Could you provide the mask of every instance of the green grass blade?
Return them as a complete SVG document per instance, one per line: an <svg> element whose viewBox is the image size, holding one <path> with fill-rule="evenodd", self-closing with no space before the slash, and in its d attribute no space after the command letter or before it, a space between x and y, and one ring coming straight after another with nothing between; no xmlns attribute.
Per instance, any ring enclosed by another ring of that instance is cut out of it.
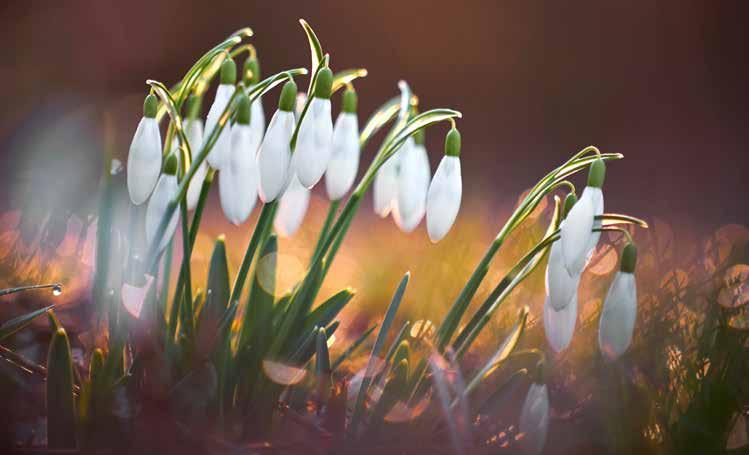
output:
<svg viewBox="0 0 749 455"><path fill-rule="evenodd" d="M310 25L304 19L300 19L299 21L307 37L310 46L311 66L311 73L314 74L317 70L320 63L324 58L322 46L316 34ZM307 93L313 93L310 89Z"/></svg>
<svg viewBox="0 0 749 455"><path fill-rule="evenodd" d="M49 449L75 449L77 445L76 440L76 426L75 403L73 393L73 373L72 358L68 338L64 329L60 328L54 333L50 342L47 366L46 398L47 412L47 436Z"/></svg>
<svg viewBox="0 0 749 455"><path fill-rule="evenodd" d="M360 347L363 345L363 344L379 325L375 324L360 335L360 337L345 350L333 363L330 370L334 371L346 360Z"/></svg>
<svg viewBox="0 0 749 455"><path fill-rule="evenodd" d="M20 292L31 290L52 288L53 289L61 289L61 284L42 284L40 285L35 285L23 286L12 288L8 288L0 290L0 297Z"/></svg>
<svg viewBox="0 0 749 455"><path fill-rule="evenodd" d="M315 326L323 327L333 321L346 305L350 302L354 295L353 289L349 288L340 291L321 304L313 311L306 315L302 331L306 333L310 329Z"/></svg>
<svg viewBox="0 0 749 455"><path fill-rule="evenodd" d="M0 326L0 341L6 338L30 324L34 319L46 313L54 307L54 305L49 305L49 306L30 312L7 321Z"/></svg>

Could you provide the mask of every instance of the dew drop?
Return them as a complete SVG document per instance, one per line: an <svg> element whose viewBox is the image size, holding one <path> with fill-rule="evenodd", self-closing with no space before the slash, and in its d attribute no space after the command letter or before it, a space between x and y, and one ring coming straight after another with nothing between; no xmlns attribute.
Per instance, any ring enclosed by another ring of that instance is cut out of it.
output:
<svg viewBox="0 0 749 455"><path fill-rule="evenodd" d="M112 159L110 165L110 175L116 175L123 171L123 165L121 161L117 159Z"/></svg>
<svg viewBox="0 0 749 455"><path fill-rule="evenodd" d="M54 285L52 288L52 292L54 296L58 296L62 294L62 286L60 285Z"/></svg>

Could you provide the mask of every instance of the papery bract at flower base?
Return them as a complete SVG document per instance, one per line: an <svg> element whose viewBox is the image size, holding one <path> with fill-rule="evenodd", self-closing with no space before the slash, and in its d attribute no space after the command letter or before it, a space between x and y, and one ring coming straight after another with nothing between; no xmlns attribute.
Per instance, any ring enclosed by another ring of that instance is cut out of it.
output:
<svg viewBox="0 0 749 455"><path fill-rule="evenodd" d="M148 244L152 244L160 224L167 211L168 205L179 193L178 183L176 175L178 158L172 153L165 161L164 170L148 203L146 214L145 223L146 239ZM174 210L158 247L159 252L164 249L176 231L177 223L179 219L179 210Z"/></svg>
<svg viewBox="0 0 749 455"><path fill-rule="evenodd" d="M355 101L349 101L349 104L354 103L352 112L345 110L346 99L351 97L350 93L356 96L353 91L348 90L344 95L344 109L337 118L333 129L332 144L332 151L325 177L326 189L330 200L340 200L350 189L354 182L358 169L360 152L359 139L358 120L355 110Z"/></svg>
<svg viewBox="0 0 749 455"><path fill-rule="evenodd" d="M549 421L549 403L548 392L546 384L532 383L529 389L524 403L521 410L518 428L519 432L524 435L520 442L524 452L531 454L539 454L543 450L546 440Z"/></svg>
<svg viewBox="0 0 749 455"><path fill-rule="evenodd" d="M158 180L162 164L162 146L159 126L156 120L157 101L155 95L147 95L144 105L144 115L138 125L129 150L127 165L127 185L130 198L134 205L139 205L145 202L155 187Z"/></svg>
<svg viewBox="0 0 749 455"><path fill-rule="evenodd" d="M454 127L448 134L445 143L445 155L436 170L429 187L426 210L428 235L433 243L440 240L448 233L456 218L460 207L462 194L462 182L460 160L460 135Z"/></svg>
<svg viewBox="0 0 749 455"><path fill-rule="evenodd" d="M291 179L289 185L280 200L277 214L274 220L274 226L279 235L285 237L292 236L297 230L301 224L308 208L310 197L310 191L301 184L295 174Z"/></svg>
<svg viewBox="0 0 749 455"><path fill-rule="evenodd" d="M543 309L543 316L544 328L547 340L549 344L556 353L560 352L568 347L572 339L575 329L578 314L577 309L578 305L577 292L574 292L570 299L569 303L562 308L557 310L551 305L549 295L546 296Z"/></svg>
<svg viewBox="0 0 749 455"><path fill-rule="evenodd" d="M236 74L236 65L232 59L228 58L221 64L221 73L220 84L217 89L215 99L209 110L206 120L205 128L206 132L205 139L207 141L211 133L216 126L222 114L226 108L235 90ZM213 146L206 159L209 165L215 169L220 170L228 158L230 147L230 136L231 124L227 122L217 140Z"/></svg>
<svg viewBox="0 0 749 455"><path fill-rule="evenodd" d="M295 128L294 108L296 96L296 84L292 81L288 81L284 87L279 102L279 108L272 117L259 149L257 158L259 173L259 195L262 201L266 203L274 200L280 196L288 184L291 158L290 142Z"/></svg>
<svg viewBox="0 0 749 455"><path fill-rule="evenodd" d="M636 283L634 273L634 265L636 261L636 251L633 245L628 244L622 253L622 261L621 270L617 272L605 299L601 313L599 325L599 347L603 355L610 360L615 360L625 352L631 343L637 312L637 300Z"/></svg>
<svg viewBox="0 0 749 455"><path fill-rule="evenodd" d="M331 116L330 89L332 82L332 73L329 68L323 68L319 73L315 88L315 92L300 126L292 161L292 166L301 184L307 188L312 188L322 177L328 165L332 151L332 142L333 128Z"/></svg>

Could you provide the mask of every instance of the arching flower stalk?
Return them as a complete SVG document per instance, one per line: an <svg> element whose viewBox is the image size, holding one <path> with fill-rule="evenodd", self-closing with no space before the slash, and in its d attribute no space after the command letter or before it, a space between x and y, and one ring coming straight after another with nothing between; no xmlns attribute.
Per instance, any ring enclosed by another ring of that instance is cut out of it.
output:
<svg viewBox="0 0 749 455"><path fill-rule="evenodd" d="M545 381L544 362L540 360L534 380L529 389L522 407L519 420L518 429L523 436L520 442L522 448L525 453L534 454L539 454L543 450L546 440L549 421L549 403L548 390Z"/></svg>
<svg viewBox="0 0 749 455"><path fill-rule="evenodd" d="M283 87L279 100L278 109L272 117L259 149L257 157L260 181L259 190L260 199L265 203L273 201L281 195L286 187L289 180L291 156L290 142L295 128L295 117L294 110L296 101L297 87L294 81L290 80Z"/></svg>
<svg viewBox="0 0 749 455"><path fill-rule="evenodd" d="M358 121L357 114L357 95L353 88L348 88L343 95L343 108L336 120L333 130L332 143L332 153L325 176L326 190L331 201L340 200L352 187L358 170L360 153Z"/></svg>
<svg viewBox="0 0 749 455"><path fill-rule="evenodd" d="M405 150L402 152L398 177L397 203L393 215L396 223L403 232L411 232L418 226L425 214L427 197L430 184L431 173L428 155L424 143L424 130L419 130L410 138L406 142Z"/></svg>
<svg viewBox="0 0 749 455"><path fill-rule="evenodd" d="M462 194L462 184L460 160L461 138L459 131L453 126L446 136L445 145L445 153L433 177L428 191L426 209L428 235L432 242L438 242L449 232L457 216L460 207Z"/></svg>
<svg viewBox="0 0 749 455"><path fill-rule="evenodd" d="M635 245L630 242L624 248L622 252L620 269L616 274L605 299L601 313L599 325L599 347L604 357L610 360L615 360L625 352L631 343L637 312L637 296L634 272L636 264L637 252Z"/></svg>
<svg viewBox="0 0 749 455"><path fill-rule="evenodd" d="M158 123L156 119L158 102L155 95L149 94L144 100L143 116L138 125L129 150L127 166L127 185L130 198L134 205L143 204L155 188L160 174L162 162L162 148L161 137Z"/></svg>
<svg viewBox="0 0 749 455"><path fill-rule="evenodd" d="M265 131L265 116L261 98L259 97L251 102L251 113L250 126L255 136L261 139ZM253 52L245 62L243 69L243 80L250 90L260 82L261 75L259 62L256 56Z"/></svg>
<svg viewBox="0 0 749 455"><path fill-rule="evenodd" d="M202 119L200 117L200 109L201 99L194 95L188 98L187 107L187 118L185 122L185 132L192 156L191 157L194 161L203 141L204 127ZM195 174L189 184L187 192L187 206L188 210L194 210L197 206L202 186L208 172L208 164L204 160L199 166ZM173 140L177 143L176 136Z"/></svg>
<svg viewBox="0 0 749 455"><path fill-rule="evenodd" d="M221 115L224 111L236 89L235 85L236 81L236 65L233 59L227 57L222 63L220 70L220 84L217 89L216 95L214 101L209 110L206 120L206 131L212 131L218 122ZM222 131L206 159L209 165L214 169L221 170L227 160L231 146L231 125L227 124Z"/></svg>
<svg viewBox="0 0 749 455"><path fill-rule="evenodd" d="M221 204L224 213L229 221L236 225L242 224L248 217L257 202L258 175L256 153L261 139L251 127L251 105L248 96L243 93L238 96L237 119L231 131L231 146L227 162L219 174L219 188Z"/></svg>
<svg viewBox="0 0 749 455"><path fill-rule="evenodd" d="M146 239L150 245L153 241L160 223L167 211L170 202L179 193L177 177L178 161L176 154L169 154L165 160L163 171L149 200L146 213L145 224ZM176 229L179 218L179 211L174 211L159 244L158 249L160 251L164 249L171 239Z"/></svg>
<svg viewBox="0 0 749 455"><path fill-rule="evenodd" d="M605 180L605 173L606 167L604 162L600 157L591 164L588 177L588 183L579 200L573 207L561 229L561 237L560 241L565 266L572 277L579 274L584 268L600 237L600 232L593 232L594 227L600 227L600 223L596 224L595 216L602 214L604 206L603 195L601 188Z"/></svg>
<svg viewBox="0 0 749 455"><path fill-rule="evenodd" d="M330 100L333 76L331 70L326 67L319 71L313 94L305 117L300 125L292 160L292 167L302 185L311 189L322 177L328 165L332 151L332 142L333 128L331 116L331 104Z"/></svg>
<svg viewBox="0 0 749 455"><path fill-rule="evenodd" d="M561 241L556 241L551 245L548 260L545 278L547 301L554 310L559 311L565 308L571 301L573 296L576 292L580 281L581 273L572 275L565 266L562 248ZM565 199L564 210L565 218L570 212L577 201L577 196L573 193L569 193ZM564 219L559 226L563 226L565 222Z"/></svg>

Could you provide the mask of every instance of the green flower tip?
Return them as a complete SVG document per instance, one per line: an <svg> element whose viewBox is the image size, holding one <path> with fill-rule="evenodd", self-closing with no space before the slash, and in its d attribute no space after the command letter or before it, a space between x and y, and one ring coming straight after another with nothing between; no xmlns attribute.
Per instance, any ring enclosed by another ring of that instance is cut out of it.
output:
<svg viewBox="0 0 749 455"><path fill-rule="evenodd" d="M448 133L445 140L445 155L459 157L461 150L461 136L458 130L453 127Z"/></svg>
<svg viewBox="0 0 749 455"><path fill-rule="evenodd" d="M243 92L238 96L237 107L237 123L243 125L249 125L251 117L251 107L249 97Z"/></svg>
<svg viewBox="0 0 749 455"><path fill-rule="evenodd" d="M588 186L599 188L602 187L605 180L606 166L602 159L598 158L591 165L589 170L588 181Z"/></svg>
<svg viewBox="0 0 749 455"><path fill-rule="evenodd" d="M632 243L628 243L624 248L622 252L620 271L627 273L634 273L635 268L637 259L637 250L636 246Z"/></svg>
<svg viewBox="0 0 749 455"><path fill-rule="evenodd" d="M163 169L163 173L169 175L176 175L178 166L178 159L175 153L170 153L166 158L164 162Z"/></svg>
<svg viewBox="0 0 749 455"><path fill-rule="evenodd" d="M565 198L563 210L563 219L567 217L567 216L578 199L575 193L568 193L566 197Z"/></svg>
<svg viewBox="0 0 749 455"><path fill-rule="evenodd" d="M200 114L202 99L203 98L195 95L191 95L187 101L187 119L196 119Z"/></svg>
<svg viewBox="0 0 749 455"><path fill-rule="evenodd" d="M158 107L158 100L155 94L148 94L145 99L143 108L144 117L151 118L155 118L157 113Z"/></svg>
<svg viewBox="0 0 749 455"><path fill-rule="evenodd" d="M423 128L418 130L414 133L412 137L413 137L415 144L420 145L424 145L425 143L425 132Z"/></svg>
<svg viewBox="0 0 749 455"><path fill-rule="evenodd" d="M332 91L333 74L329 67L323 67L318 73L314 91L314 97L324 99L328 99L331 97Z"/></svg>
<svg viewBox="0 0 749 455"><path fill-rule="evenodd" d="M356 91L350 88L349 88L344 91L343 98L343 112L350 113L356 113L357 109L358 101L358 97Z"/></svg>
<svg viewBox="0 0 749 455"><path fill-rule="evenodd" d="M243 80L249 85L258 83L260 80L260 70L259 61L254 57L250 57L244 62L243 73Z"/></svg>
<svg viewBox="0 0 749 455"><path fill-rule="evenodd" d="M215 242L217 244L224 244L225 242L225 234L219 234L216 239Z"/></svg>
<svg viewBox="0 0 749 455"><path fill-rule="evenodd" d="M229 85L234 85L236 82L236 64L232 58L228 57L222 62L220 72L220 84Z"/></svg>
<svg viewBox="0 0 749 455"><path fill-rule="evenodd" d="M295 107L296 102L297 90L297 85L293 80L289 80L282 89L281 94L279 100L278 109L284 111L289 112L293 112Z"/></svg>

